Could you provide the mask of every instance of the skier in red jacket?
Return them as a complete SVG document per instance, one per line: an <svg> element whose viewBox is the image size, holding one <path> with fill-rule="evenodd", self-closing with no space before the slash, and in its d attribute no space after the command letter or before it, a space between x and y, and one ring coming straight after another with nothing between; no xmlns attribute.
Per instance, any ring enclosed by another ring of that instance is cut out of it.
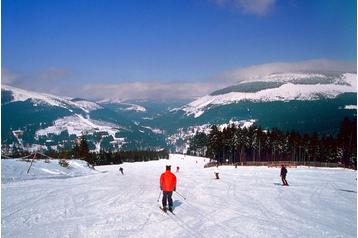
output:
<svg viewBox="0 0 358 238"><path fill-rule="evenodd" d="M166 167L166 171L160 175L160 188L163 192L163 196L162 201L163 210L166 211L167 209L167 202L168 200L169 207L169 211L172 212L173 210L173 204L172 195L173 191L176 191L176 176L169 170L171 170L171 166L167 165Z"/></svg>

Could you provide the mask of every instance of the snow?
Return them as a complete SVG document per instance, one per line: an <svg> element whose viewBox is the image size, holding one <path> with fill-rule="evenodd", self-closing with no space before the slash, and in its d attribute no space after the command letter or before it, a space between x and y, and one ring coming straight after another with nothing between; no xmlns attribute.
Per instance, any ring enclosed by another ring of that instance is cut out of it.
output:
<svg viewBox="0 0 358 238"><path fill-rule="evenodd" d="M17 101L25 101L29 99L30 99L36 103L45 103L54 106L64 107L63 99L60 98L52 95L42 93L38 93L25 90L10 86L6 85L1 85L2 90L11 91L13 99L12 102Z"/></svg>
<svg viewBox="0 0 358 238"><path fill-rule="evenodd" d="M151 130L153 133L158 134L163 134L164 132L164 131L158 128L152 128L148 126L141 126L144 128Z"/></svg>
<svg viewBox="0 0 358 238"><path fill-rule="evenodd" d="M89 113L91 111L97 110L102 108L104 108L96 103L89 101L83 100L79 100L81 101L75 101L76 106L80 108L87 113Z"/></svg>
<svg viewBox="0 0 358 238"><path fill-rule="evenodd" d="M74 114L76 115L64 117L56 120L53 125L43 129L36 131L36 136L41 136L50 134L54 134L59 135L63 131L67 130L70 135L73 134L77 136L81 136L85 132L106 132L114 138L116 133L119 129L119 127L115 125L99 121L92 120L88 117L86 118L79 114Z"/></svg>
<svg viewBox="0 0 358 238"><path fill-rule="evenodd" d="M43 151L47 149L48 148L44 145L36 144L27 144L29 145L24 145L24 150L29 152L32 153L39 151ZM58 150L56 149L58 148L54 149L54 150ZM52 146L51 147L52 149Z"/></svg>
<svg viewBox="0 0 358 238"><path fill-rule="evenodd" d="M342 80L352 86L352 88L358 89L357 88L357 75L355 74L349 73L345 73L347 74L343 74Z"/></svg>
<svg viewBox="0 0 358 238"><path fill-rule="evenodd" d="M92 134L96 133L105 132L106 134L101 136L100 142L95 143L95 149L90 152L100 152L100 148L101 142L104 137L111 136L114 140L112 144L115 144L117 149L120 149L122 145L126 143L124 138L120 138L116 137L116 133L122 129L126 128L110 123L96 120L92 120L89 116L85 117L79 114L74 114L73 116L69 116L58 119L54 121L52 126L36 131L35 135L37 140L39 136L46 136L50 134L59 135L62 131L67 131L69 135L76 135L78 138L84 134Z"/></svg>
<svg viewBox="0 0 358 238"><path fill-rule="evenodd" d="M127 111L131 111L142 112L146 112L146 108L142 106L134 104L122 103L122 104L130 106L122 110Z"/></svg>
<svg viewBox="0 0 358 238"><path fill-rule="evenodd" d="M131 103L126 103L125 100L121 99L103 99L98 101L97 102L97 103L102 104L119 104L124 106L128 106L125 108L121 110L126 111L132 111L141 112L145 112L147 111L146 108L140 105L135 104Z"/></svg>
<svg viewBox="0 0 358 238"><path fill-rule="evenodd" d="M327 98L334 98L340 94L350 92L357 92L357 78L356 74L345 73L337 82L329 84L298 84L289 82L290 80L304 78L303 76L291 75L284 74L277 78L275 78L275 82L284 81L286 83L276 88L265 89L257 92L233 92L217 95L206 95L186 105L182 108L186 113L188 115L194 115L195 118L200 117L210 105L223 105L235 103L242 101L248 100L256 102L284 101L299 100L315 100L319 99L323 96ZM268 77L267 81L273 81L273 78Z"/></svg>
<svg viewBox="0 0 358 238"><path fill-rule="evenodd" d="M21 130L13 130L12 133L13 135L21 146L23 147L23 143L22 138L19 137L22 137L23 133L23 131Z"/></svg>
<svg viewBox="0 0 358 238"><path fill-rule="evenodd" d="M87 166L87 162L80 160L68 160L69 164L68 168L60 166L58 159L49 160L49 163L46 163L45 160L34 160L28 174L27 172L29 168L31 163L28 161L17 159L9 159L5 160L1 160L1 181L3 185L9 183L30 180L44 179L57 178L64 178L80 176L98 173L98 171L91 169Z"/></svg>
<svg viewBox="0 0 358 238"><path fill-rule="evenodd" d="M220 166L220 180L214 180L213 168L203 168L204 158L176 155L170 155L170 161L164 160L95 167L100 173L90 173L85 176L69 177L62 179L48 179L39 175L39 179L4 182L17 173L16 166L8 164L8 160L2 160L2 237L168 237L357 237L356 217L357 213L356 172L351 170L300 167L288 169L288 177L289 187L280 186L279 168L255 167L244 167ZM177 191L187 199L185 200L174 192L173 197L176 215L164 214L158 207L159 177L168 163L172 164L172 169L180 165L180 172L176 174L178 180ZM61 176L55 169L44 167L39 173L46 173L47 178ZM124 167L124 175L119 174L118 167Z"/></svg>
<svg viewBox="0 0 358 238"><path fill-rule="evenodd" d="M87 113L91 111L96 110L102 108L101 106L93 102L88 101L84 100L75 101L71 101L72 99L68 97L60 97L49 94L34 92L29 91L10 86L6 85L1 85L2 90L11 91L13 98L11 102L31 100L36 107L39 104L45 104L64 108L72 112L71 106L80 109Z"/></svg>
<svg viewBox="0 0 358 238"><path fill-rule="evenodd" d="M357 110L357 105L346 105L344 108L344 109L351 110Z"/></svg>
<svg viewBox="0 0 358 238"><path fill-rule="evenodd" d="M312 78L329 79L328 78L326 75L318 73L301 73L293 72L291 73L274 73L264 76L265 77L260 76L256 76L252 77L248 80L242 81L244 83L256 81L264 81L269 82L273 81L280 82L288 82L294 80L299 80L303 79Z"/></svg>
<svg viewBox="0 0 358 238"><path fill-rule="evenodd" d="M230 127L231 125L235 125L237 127L244 128L248 128L252 126L255 122L255 120L253 119L246 120L242 120L238 121L232 119L227 123L223 123L225 124L218 125L218 129L221 131L222 131L226 128ZM209 132L210 134L210 131Z"/></svg>

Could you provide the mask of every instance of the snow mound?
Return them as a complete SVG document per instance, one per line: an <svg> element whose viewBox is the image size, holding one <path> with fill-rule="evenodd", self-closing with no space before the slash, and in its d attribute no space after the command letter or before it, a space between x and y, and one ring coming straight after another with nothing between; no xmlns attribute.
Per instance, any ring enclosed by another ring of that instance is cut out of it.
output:
<svg viewBox="0 0 358 238"><path fill-rule="evenodd" d="M97 173L98 172L88 167L86 162L82 160L69 160L69 167L62 167L59 163L58 159L49 160L48 163L43 160L34 160L28 174L27 172L29 168L31 163L24 160L12 159L1 159L1 183L4 184L11 182L38 179L61 178L65 178L81 176Z"/></svg>

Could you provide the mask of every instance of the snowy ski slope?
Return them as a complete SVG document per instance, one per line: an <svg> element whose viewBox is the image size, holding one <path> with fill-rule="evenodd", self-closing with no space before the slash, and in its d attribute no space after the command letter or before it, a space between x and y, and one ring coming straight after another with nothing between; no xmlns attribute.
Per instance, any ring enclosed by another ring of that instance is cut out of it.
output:
<svg viewBox="0 0 358 238"><path fill-rule="evenodd" d="M357 199L356 172L351 170L300 167L288 169L288 181L291 186L287 187L280 186L279 168L255 167L220 167L220 180L214 180L213 168L203 169L205 159L179 155L170 155L170 161L166 160L97 167L102 173L90 173L83 176L59 179L44 178L11 182L2 182L2 237L25 237L29 238L48 237L109 237L283 237L356 237ZM186 201L177 194L173 195L176 215L166 214L159 209L158 197L159 193L159 176L169 162L175 172L175 166L180 166L180 172L176 173L178 180L177 191L186 197ZM125 175L120 174L118 169L122 165ZM14 174L18 170L12 169Z"/></svg>

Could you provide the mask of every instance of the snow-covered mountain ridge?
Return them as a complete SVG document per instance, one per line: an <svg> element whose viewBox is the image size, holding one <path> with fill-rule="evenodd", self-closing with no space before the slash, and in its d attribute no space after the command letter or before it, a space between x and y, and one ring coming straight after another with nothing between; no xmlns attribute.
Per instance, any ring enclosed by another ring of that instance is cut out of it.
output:
<svg viewBox="0 0 358 238"><path fill-rule="evenodd" d="M111 104L119 105L120 107L121 105L120 110L125 111L145 112L148 110L144 107L140 105L135 104L126 102L123 100L104 99L98 101L96 102L102 105Z"/></svg>
<svg viewBox="0 0 358 238"><path fill-rule="evenodd" d="M240 82L236 87L236 92L232 86L232 91L227 90L227 93L206 95L188 104L181 108L187 115L194 115L194 117L199 117L212 105L223 105L235 103L242 101L266 102L275 101L286 101L299 100L303 101L310 100L317 100L323 98L334 98L338 95L344 93L357 92L357 75L352 73L345 73L335 77L322 74L297 74L288 74L286 73L282 74L276 73L260 79L256 78ZM246 85L246 91L240 91L240 86L248 83L255 83L255 88L260 81L265 83L269 82L276 83L276 86L268 87L256 90L252 89L248 90Z"/></svg>
<svg viewBox="0 0 358 238"><path fill-rule="evenodd" d="M10 98L11 97L10 101L4 103L11 103L13 102L31 100L35 104L48 104L46 105L61 107L69 110L70 112L74 108L79 109L87 113L91 111L103 108L102 106L94 102L86 100L74 100L68 97L61 97L49 94L43 93L34 92L6 85L1 85L2 91L6 91L11 92Z"/></svg>

